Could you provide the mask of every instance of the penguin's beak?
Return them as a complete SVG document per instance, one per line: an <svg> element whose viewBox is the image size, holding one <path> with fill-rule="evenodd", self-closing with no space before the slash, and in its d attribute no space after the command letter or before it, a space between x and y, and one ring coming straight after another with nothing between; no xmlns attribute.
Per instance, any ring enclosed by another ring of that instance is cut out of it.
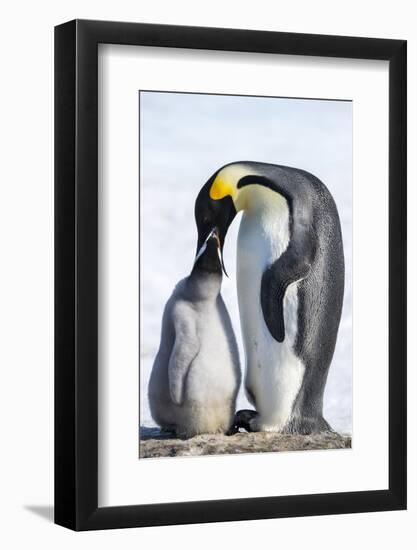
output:
<svg viewBox="0 0 417 550"><path fill-rule="evenodd" d="M217 227L213 227L209 232L203 242L199 247L195 258L194 265L205 251L207 247L207 244L211 238L216 241L217 249L218 254L220 263L223 271L228 278L227 272L225 268L223 256L223 246L224 242L222 243L220 239L219 233L219 229ZM199 240L200 243L200 237Z"/></svg>
<svg viewBox="0 0 417 550"><path fill-rule="evenodd" d="M219 255L221 267L227 277L228 275L224 265L223 254L223 248L226 235L229 227L237 213L233 200L231 196L226 196L221 199L215 200L210 197L210 189L215 177L215 175L208 180L200 190L195 203L195 216L198 232L197 254L196 259L205 251L201 249L207 244L209 238L215 236L217 239L217 248Z"/></svg>
<svg viewBox="0 0 417 550"><path fill-rule="evenodd" d="M218 228L216 226L215 231L214 238L216 239L217 243L217 250L219 258L220 263L223 271L227 278L228 277L229 277L225 267L223 255L223 251L224 241L220 237Z"/></svg>

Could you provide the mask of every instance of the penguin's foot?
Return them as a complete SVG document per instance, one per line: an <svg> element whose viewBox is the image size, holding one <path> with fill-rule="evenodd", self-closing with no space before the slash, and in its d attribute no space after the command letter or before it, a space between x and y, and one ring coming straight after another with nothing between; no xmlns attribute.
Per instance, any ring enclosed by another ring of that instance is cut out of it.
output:
<svg viewBox="0 0 417 550"><path fill-rule="evenodd" d="M239 432L239 430L238 428L234 423L227 431L225 434L226 436L230 436L234 435Z"/></svg>
<svg viewBox="0 0 417 550"><path fill-rule="evenodd" d="M323 432L334 432L334 431L327 422L322 416L317 417L299 416L295 416L289 421L282 431L284 433L291 434L295 434L306 435L315 434Z"/></svg>
<svg viewBox="0 0 417 550"><path fill-rule="evenodd" d="M171 427L171 425L169 426L161 426L161 433L164 435L170 435L175 436L176 434L176 428L173 424Z"/></svg>
<svg viewBox="0 0 417 550"><path fill-rule="evenodd" d="M238 432L239 428L244 428L247 432L251 432L258 431L255 426L256 426L256 420L259 414L255 411L249 410L239 410L235 415L234 423L234 427Z"/></svg>

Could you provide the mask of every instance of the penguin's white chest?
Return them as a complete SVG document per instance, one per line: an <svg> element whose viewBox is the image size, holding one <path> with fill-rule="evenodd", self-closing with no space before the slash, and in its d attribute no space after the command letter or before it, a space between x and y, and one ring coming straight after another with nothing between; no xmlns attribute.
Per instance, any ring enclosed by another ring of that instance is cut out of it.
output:
<svg viewBox="0 0 417 550"><path fill-rule="evenodd" d="M242 331L246 358L246 385L248 396L253 396L255 406L260 415L260 429L265 430L279 431L290 418L294 401L300 388L304 372L304 366L294 352L294 345L296 340L298 327L298 294L297 283L292 284L287 290L284 300L284 315L285 339L281 344L273 338L264 320L260 297L262 276L265 270L285 252L290 239L289 210L285 199L269 190L267 207L253 212L244 212L239 231L237 257L237 277L238 297Z"/></svg>

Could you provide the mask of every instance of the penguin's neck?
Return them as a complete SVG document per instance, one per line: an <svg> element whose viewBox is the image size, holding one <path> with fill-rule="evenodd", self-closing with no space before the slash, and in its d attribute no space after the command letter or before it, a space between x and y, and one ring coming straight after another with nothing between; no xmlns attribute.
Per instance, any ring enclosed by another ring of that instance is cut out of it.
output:
<svg viewBox="0 0 417 550"><path fill-rule="evenodd" d="M273 190L257 184L253 184L241 189L235 202L236 210L243 210L243 214L239 239L241 245L243 240L255 253L255 247L260 246L265 258L265 262L269 263L279 257L287 249L290 238L290 212L287 200L281 195Z"/></svg>
<svg viewBox="0 0 417 550"><path fill-rule="evenodd" d="M221 287L222 277L221 273L206 271L202 269L194 269L186 281L186 287L187 293L193 301L215 301L220 293Z"/></svg>

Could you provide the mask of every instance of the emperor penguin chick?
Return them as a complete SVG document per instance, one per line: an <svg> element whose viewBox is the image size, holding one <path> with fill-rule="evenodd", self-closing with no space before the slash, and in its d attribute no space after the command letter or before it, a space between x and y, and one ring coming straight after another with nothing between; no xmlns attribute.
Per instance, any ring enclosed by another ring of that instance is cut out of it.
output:
<svg viewBox="0 0 417 550"><path fill-rule="evenodd" d="M177 284L165 307L163 317L160 347L154 362L148 389L150 407L153 418L161 428L186 438L205 433L227 433L233 425L236 401L241 379L238 350L230 318L220 293L222 278L221 246L216 228L199 244L196 259L191 274Z"/></svg>

